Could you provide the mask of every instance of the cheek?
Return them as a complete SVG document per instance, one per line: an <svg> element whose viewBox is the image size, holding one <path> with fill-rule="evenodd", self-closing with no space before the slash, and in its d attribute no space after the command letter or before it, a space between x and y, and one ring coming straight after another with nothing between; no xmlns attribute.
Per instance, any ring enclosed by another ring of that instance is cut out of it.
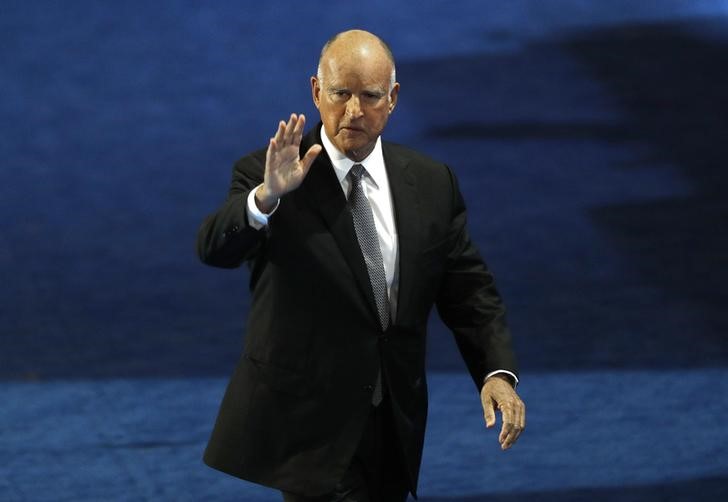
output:
<svg viewBox="0 0 728 502"><path fill-rule="evenodd" d="M322 113L322 119L332 125L337 125L341 121L342 115L340 111L335 108L331 107L326 110L325 113Z"/></svg>
<svg viewBox="0 0 728 502"><path fill-rule="evenodd" d="M381 132L381 129L383 129L387 122L389 115L388 111L386 108L385 111L377 111L377 113L372 115L370 123L371 127Z"/></svg>

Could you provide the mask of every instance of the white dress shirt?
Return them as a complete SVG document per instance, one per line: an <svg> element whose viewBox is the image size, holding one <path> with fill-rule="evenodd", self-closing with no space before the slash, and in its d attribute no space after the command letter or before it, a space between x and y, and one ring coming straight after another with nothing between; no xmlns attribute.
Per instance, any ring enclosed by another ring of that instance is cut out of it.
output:
<svg viewBox="0 0 728 502"><path fill-rule="evenodd" d="M372 152L359 163L366 169L366 174L362 178L363 191L371 206L382 255L391 309L391 316L394 322L396 317L399 270L398 241L391 192L382 152L381 137L379 137ZM328 137L322 127L321 134L322 144L331 161L336 175L346 198L350 192L350 181L347 175L355 162L337 149ZM247 201L247 215L249 225L257 230L268 225L268 216L273 214L278 206L280 200L269 214L259 211L254 198L257 187L249 193ZM498 373L504 373L511 376L516 384L519 380L512 372L505 370L497 370L488 374L486 378Z"/></svg>

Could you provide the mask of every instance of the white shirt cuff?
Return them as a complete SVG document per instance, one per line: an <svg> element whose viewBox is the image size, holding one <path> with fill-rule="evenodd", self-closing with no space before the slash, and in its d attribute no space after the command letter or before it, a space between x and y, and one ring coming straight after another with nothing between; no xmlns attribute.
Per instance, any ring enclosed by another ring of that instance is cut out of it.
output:
<svg viewBox="0 0 728 502"><path fill-rule="evenodd" d="M493 376L497 374L506 374L512 377L514 382L514 388L518 385L519 381L519 380L515 374L507 370L496 370L487 374L484 380L484 381Z"/></svg>
<svg viewBox="0 0 728 502"><path fill-rule="evenodd" d="M268 214L264 213L258 208L254 198L257 190L263 184L260 184L249 192L247 199L247 203L246 207L247 211L247 217L249 226L257 230L267 226L268 224L268 219L276 210L280 203L280 198L276 203L275 207Z"/></svg>

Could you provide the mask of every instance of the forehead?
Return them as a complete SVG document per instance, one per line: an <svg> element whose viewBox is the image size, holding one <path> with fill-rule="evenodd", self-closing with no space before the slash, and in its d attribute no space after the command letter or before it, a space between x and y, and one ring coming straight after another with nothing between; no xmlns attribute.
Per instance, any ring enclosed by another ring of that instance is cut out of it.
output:
<svg viewBox="0 0 728 502"><path fill-rule="evenodd" d="M322 67L323 77L328 85L351 85L374 86L386 88L389 86L392 68L391 62L381 49L377 50L370 47L331 47L322 60Z"/></svg>

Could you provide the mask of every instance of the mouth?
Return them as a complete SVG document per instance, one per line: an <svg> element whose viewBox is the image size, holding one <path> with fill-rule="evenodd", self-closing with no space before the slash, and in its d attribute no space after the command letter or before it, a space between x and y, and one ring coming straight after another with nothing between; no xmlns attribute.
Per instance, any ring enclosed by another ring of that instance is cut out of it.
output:
<svg viewBox="0 0 728 502"><path fill-rule="evenodd" d="M363 132L363 129L356 127L349 126L345 126L340 128L341 131L358 132Z"/></svg>

